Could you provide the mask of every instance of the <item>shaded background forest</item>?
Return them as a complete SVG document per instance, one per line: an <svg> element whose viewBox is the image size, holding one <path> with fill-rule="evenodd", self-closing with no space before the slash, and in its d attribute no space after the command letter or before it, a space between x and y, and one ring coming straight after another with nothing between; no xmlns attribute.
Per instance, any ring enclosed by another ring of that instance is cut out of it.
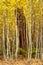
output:
<svg viewBox="0 0 43 65"><path fill-rule="evenodd" d="M16 56L17 59L18 55L20 55L20 54L26 57L30 58L34 57L32 58L42 58L43 60L43 1L41 0L12 0L14 1L10 0L12 1L8 0L4 0L0 1L0 56L5 58L6 57L10 58L9 57L15 58L14 57Z"/></svg>

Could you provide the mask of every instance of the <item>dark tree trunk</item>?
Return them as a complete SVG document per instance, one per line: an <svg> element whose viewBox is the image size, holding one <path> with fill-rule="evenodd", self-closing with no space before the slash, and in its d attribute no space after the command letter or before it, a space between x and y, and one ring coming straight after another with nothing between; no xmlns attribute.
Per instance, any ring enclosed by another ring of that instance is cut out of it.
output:
<svg viewBox="0 0 43 65"><path fill-rule="evenodd" d="M25 49L23 50L27 50L27 46L26 37L26 19L24 15L22 10L18 8L17 8L16 12L17 18L17 24L19 32L19 36L20 48Z"/></svg>

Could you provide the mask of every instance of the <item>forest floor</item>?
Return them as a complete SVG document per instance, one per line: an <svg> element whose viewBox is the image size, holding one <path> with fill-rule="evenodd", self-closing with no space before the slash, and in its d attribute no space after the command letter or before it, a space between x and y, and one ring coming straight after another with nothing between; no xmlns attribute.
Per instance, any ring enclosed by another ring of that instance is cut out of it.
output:
<svg viewBox="0 0 43 65"><path fill-rule="evenodd" d="M10 60L0 60L0 65L43 65L43 60L37 59L31 59L30 61L26 58L21 58L17 60L8 59Z"/></svg>

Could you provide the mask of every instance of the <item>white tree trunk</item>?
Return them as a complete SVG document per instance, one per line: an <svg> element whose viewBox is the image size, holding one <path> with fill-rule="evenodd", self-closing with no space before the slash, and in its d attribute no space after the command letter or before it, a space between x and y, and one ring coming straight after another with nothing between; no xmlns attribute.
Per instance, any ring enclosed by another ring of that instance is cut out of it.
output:
<svg viewBox="0 0 43 65"><path fill-rule="evenodd" d="M4 32L5 28L4 30L5 26L5 23L3 21L3 56L5 60L5 30Z"/></svg>
<svg viewBox="0 0 43 65"><path fill-rule="evenodd" d="M7 24L8 25L7 28L7 58L9 58L9 25Z"/></svg>
<svg viewBox="0 0 43 65"><path fill-rule="evenodd" d="M38 46L39 42L38 43L39 35L39 22L38 24L37 33L36 44L36 54L35 58L38 58L39 56L38 50Z"/></svg>
<svg viewBox="0 0 43 65"><path fill-rule="evenodd" d="M42 39L42 25L41 25L41 37L40 38L41 39L41 59L43 59L43 42L42 43L43 39ZM41 23L42 24L42 23Z"/></svg>
<svg viewBox="0 0 43 65"><path fill-rule="evenodd" d="M29 59L33 58L32 57L32 36L31 31L32 27L31 29L32 25L31 27L32 17L32 0L30 0L30 13L31 11L30 17L30 21L29 32Z"/></svg>
<svg viewBox="0 0 43 65"><path fill-rule="evenodd" d="M17 60L18 55L18 51L19 45L19 31L17 25L17 8L16 11L16 49L15 56Z"/></svg>

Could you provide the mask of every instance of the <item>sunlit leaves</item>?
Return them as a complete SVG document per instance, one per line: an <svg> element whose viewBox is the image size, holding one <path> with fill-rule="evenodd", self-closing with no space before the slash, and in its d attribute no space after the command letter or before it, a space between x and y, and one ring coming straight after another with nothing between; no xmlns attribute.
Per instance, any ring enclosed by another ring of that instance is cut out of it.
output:
<svg viewBox="0 0 43 65"><path fill-rule="evenodd" d="M15 12L16 7L18 7L23 10L23 12L26 18L26 22L27 22L29 28L30 27L31 22L35 21L37 23L40 21L38 20L40 17L41 16L41 20L43 18L43 3L42 0L39 1L39 0L0 0L0 26L3 20L3 22L7 22L8 24L10 24L10 30L15 30L16 27L16 17L14 12ZM2 18L1 17L3 16L3 17L6 17L5 21L4 21L4 19ZM3 10L4 14L2 13L2 10ZM31 17L33 18L31 21ZM7 9L8 13L6 12ZM32 11L31 11L31 8L32 8ZM6 19L9 19L6 21ZM7 16L7 14L9 15ZM33 15L31 16L31 14ZM32 20L34 20L32 21ZM32 7L31 7L32 6ZM40 13L41 13L41 14ZM7 16L7 17L6 17ZM31 17L30 16L31 16Z"/></svg>

